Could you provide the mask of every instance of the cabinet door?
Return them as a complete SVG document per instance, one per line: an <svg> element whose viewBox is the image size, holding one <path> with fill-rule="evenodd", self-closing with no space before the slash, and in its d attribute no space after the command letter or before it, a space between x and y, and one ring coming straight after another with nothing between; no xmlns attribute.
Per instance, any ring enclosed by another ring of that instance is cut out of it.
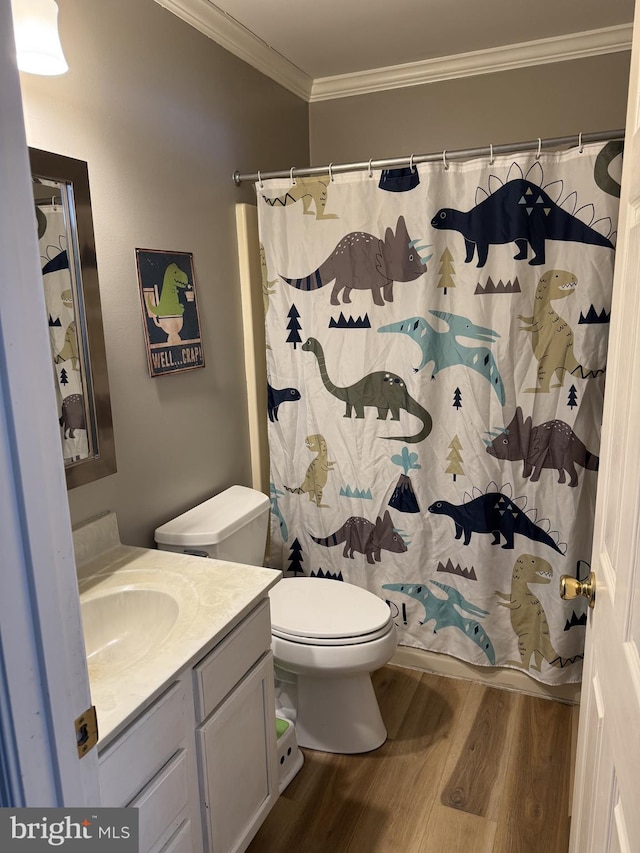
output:
<svg viewBox="0 0 640 853"><path fill-rule="evenodd" d="M244 851L278 797L273 663L270 651L256 664L228 697L197 731L198 750L201 774L204 815L210 853L238 853Z"/></svg>

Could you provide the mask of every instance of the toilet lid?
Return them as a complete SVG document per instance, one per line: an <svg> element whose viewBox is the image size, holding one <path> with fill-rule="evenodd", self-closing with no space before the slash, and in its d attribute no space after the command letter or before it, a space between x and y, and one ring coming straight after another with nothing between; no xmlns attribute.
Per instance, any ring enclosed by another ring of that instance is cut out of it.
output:
<svg viewBox="0 0 640 853"><path fill-rule="evenodd" d="M387 604L371 592L351 584L330 579L305 577L282 579L270 592L272 633L283 638L304 638L327 641L352 638L362 638L373 639L372 635L380 636L389 629L391 614Z"/></svg>

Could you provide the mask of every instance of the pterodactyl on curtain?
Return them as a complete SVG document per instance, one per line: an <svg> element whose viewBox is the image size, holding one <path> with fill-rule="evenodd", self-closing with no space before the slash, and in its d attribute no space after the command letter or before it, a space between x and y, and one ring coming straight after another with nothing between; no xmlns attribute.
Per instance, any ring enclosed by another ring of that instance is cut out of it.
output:
<svg viewBox="0 0 640 853"><path fill-rule="evenodd" d="M313 575L361 585L388 601L398 627L400 644L452 655L477 665L515 667L548 684L580 681L587 602L559 599L559 575L587 576L590 560L618 204L615 170L621 145L609 142L561 152L415 165L402 169L264 181L257 184L266 319L272 523L270 564L288 575Z"/></svg>

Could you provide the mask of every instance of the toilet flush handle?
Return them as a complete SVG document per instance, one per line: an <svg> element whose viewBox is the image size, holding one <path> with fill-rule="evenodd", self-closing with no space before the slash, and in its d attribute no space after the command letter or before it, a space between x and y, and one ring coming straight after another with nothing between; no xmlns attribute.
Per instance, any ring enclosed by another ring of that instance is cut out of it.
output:
<svg viewBox="0 0 640 853"><path fill-rule="evenodd" d="M210 555L205 551L198 550L192 549L183 549L183 553L187 555L201 557L209 558Z"/></svg>

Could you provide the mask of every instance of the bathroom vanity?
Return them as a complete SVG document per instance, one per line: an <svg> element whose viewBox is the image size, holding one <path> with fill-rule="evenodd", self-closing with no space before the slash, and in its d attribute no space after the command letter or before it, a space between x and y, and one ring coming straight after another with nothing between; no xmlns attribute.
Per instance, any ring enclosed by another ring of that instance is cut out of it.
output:
<svg viewBox="0 0 640 853"><path fill-rule="evenodd" d="M140 853L163 851L174 853L231 853L245 849L278 797L278 775L268 590L280 579L279 571L120 545L114 514L109 513L76 529L74 534L92 699L97 709L99 736L99 772L103 806L133 806L139 809Z"/></svg>

